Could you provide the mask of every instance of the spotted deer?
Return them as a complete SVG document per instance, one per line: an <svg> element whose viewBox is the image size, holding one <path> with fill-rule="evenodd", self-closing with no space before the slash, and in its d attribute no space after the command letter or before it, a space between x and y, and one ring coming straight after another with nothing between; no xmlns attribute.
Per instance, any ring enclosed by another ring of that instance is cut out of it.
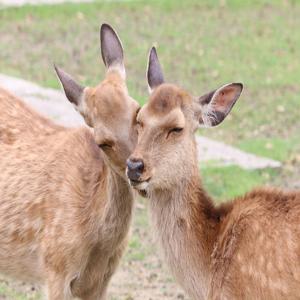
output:
<svg viewBox="0 0 300 300"><path fill-rule="evenodd" d="M268 188L256 189L221 206L216 206L202 185L198 168L195 133L199 126L213 127L222 122L231 110L242 92L243 86L239 83L230 83L200 97L194 97L180 87L165 82L155 48L150 52L147 76L151 94L148 102L137 114L138 130L138 139L137 146L127 162L127 174L132 186L149 199L151 218L158 241L162 248L166 262L178 282L192 299L299 299L300 293L300 192L284 191Z"/></svg>
<svg viewBox="0 0 300 300"><path fill-rule="evenodd" d="M106 79L95 87L82 87L69 75L57 67L56 71L67 97L84 118L85 122L91 127L69 128L60 126L41 116L4 89L0 89L0 225L0 272L12 277L39 283L46 286L48 300L63 300L77 298L87 300L106 299L106 291L109 281L115 270L126 247L134 200L134 196L125 174L126 160L133 149L136 141L135 118L139 106L129 95L126 87L122 45L117 35L109 25L104 24L100 29L102 57L107 68Z"/></svg>

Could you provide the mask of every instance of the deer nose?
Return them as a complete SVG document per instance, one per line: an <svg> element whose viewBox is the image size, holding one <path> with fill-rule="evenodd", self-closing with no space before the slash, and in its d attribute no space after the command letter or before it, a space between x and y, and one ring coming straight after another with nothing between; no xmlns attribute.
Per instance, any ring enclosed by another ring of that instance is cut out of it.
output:
<svg viewBox="0 0 300 300"><path fill-rule="evenodd" d="M139 179L142 174L144 170L144 164L142 160L140 159L128 159L127 162L127 175L130 180L134 180L135 181L139 180Z"/></svg>

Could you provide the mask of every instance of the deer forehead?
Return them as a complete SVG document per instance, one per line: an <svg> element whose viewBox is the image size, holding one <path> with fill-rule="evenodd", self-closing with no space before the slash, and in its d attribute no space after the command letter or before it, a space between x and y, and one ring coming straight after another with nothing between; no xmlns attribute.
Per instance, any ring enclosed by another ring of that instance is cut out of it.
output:
<svg viewBox="0 0 300 300"><path fill-rule="evenodd" d="M93 113L94 117L108 118L125 115L129 113L130 107L130 98L129 98L126 90L120 85L113 85L107 82L105 82L94 88L90 88L87 94L86 99L86 106L89 111Z"/></svg>
<svg viewBox="0 0 300 300"><path fill-rule="evenodd" d="M169 112L178 107L183 107L192 104L192 98L190 94L184 90L180 88L175 85L169 84L163 84L156 89L155 89L149 100L148 110L149 110L154 114L164 115Z"/></svg>
<svg viewBox="0 0 300 300"><path fill-rule="evenodd" d="M143 124L145 125L143 126L154 128L154 129L161 128L184 127L185 125L185 117L180 107L176 107L162 115L163 114L157 114L151 110L149 110L149 105L145 105L138 114L137 121Z"/></svg>

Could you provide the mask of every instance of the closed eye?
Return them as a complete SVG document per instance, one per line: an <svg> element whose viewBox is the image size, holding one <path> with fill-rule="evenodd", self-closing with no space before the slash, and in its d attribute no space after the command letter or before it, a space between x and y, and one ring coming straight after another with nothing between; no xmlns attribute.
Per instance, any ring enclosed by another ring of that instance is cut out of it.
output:
<svg viewBox="0 0 300 300"><path fill-rule="evenodd" d="M142 122L137 120L136 124L138 129L143 128L143 123Z"/></svg>
<svg viewBox="0 0 300 300"><path fill-rule="evenodd" d="M142 107L138 107L135 114L134 113L133 123L138 124L139 122L137 120L137 116L141 108Z"/></svg>
<svg viewBox="0 0 300 300"><path fill-rule="evenodd" d="M184 129L180 127L176 127L172 129L169 131L169 133L174 132L178 133L182 131Z"/></svg>
<svg viewBox="0 0 300 300"><path fill-rule="evenodd" d="M136 111L136 115L135 115L136 117L141 109L141 107L138 107Z"/></svg>
<svg viewBox="0 0 300 300"><path fill-rule="evenodd" d="M108 143L102 143L97 146L102 149L103 149L103 150L112 148L112 145Z"/></svg>
<svg viewBox="0 0 300 300"><path fill-rule="evenodd" d="M170 134L175 133L173 134L178 134L183 131L183 128L181 127L175 127L171 129L168 131L167 139L168 138Z"/></svg>

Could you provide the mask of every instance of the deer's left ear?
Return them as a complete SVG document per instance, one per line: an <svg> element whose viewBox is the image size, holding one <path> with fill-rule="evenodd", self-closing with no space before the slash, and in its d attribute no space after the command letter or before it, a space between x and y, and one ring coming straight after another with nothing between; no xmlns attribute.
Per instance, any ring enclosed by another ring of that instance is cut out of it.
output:
<svg viewBox="0 0 300 300"><path fill-rule="evenodd" d="M64 90L65 94L68 99L76 108L76 109L80 111L80 108L83 100L84 88L79 84L67 73L60 68L54 65L55 70Z"/></svg>
<svg viewBox="0 0 300 300"><path fill-rule="evenodd" d="M217 125L221 123L226 117L229 113L239 97L243 89L243 84L239 83L231 83L226 85L225 85L218 89L202 96L197 99L198 104L200 104L200 112L199 121L200 125L204 125L206 127L212 127Z"/></svg>
<svg viewBox="0 0 300 300"><path fill-rule="evenodd" d="M150 94L156 87L157 87L163 83L164 83L164 78L163 73L158 57L157 52L155 47L152 47L149 54L148 64L147 73L148 86Z"/></svg>
<svg viewBox="0 0 300 300"><path fill-rule="evenodd" d="M101 52L104 63L108 70L112 68L118 71L124 80L126 77L124 62L124 56L122 44L117 34L111 26L107 24L102 24L100 31Z"/></svg>

